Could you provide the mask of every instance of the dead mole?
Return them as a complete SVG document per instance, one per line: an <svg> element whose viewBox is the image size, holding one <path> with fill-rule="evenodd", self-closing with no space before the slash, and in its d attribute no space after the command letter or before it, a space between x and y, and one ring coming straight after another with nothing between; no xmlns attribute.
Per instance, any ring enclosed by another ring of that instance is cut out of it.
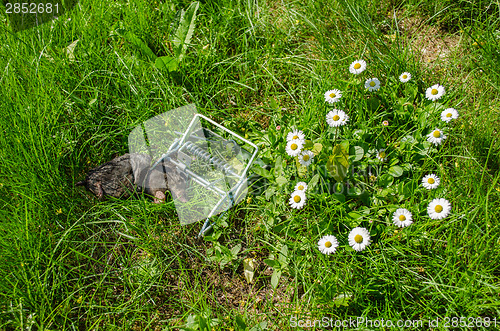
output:
<svg viewBox="0 0 500 331"><path fill-rule="evenodd" d="M165 192L169 189L174 199L183 202L188 202L186 190L187 184L186 178L177 172L173 163L168 161L161 162L154 168L150 170L151 159L148 155L142 154L129 154L127 153L103 164L89 171L85 179L75 184L77 186L84 186L100 200L110 197L124 199L144 193L153 197L155 203L162 203L165 199Z"/></svg>

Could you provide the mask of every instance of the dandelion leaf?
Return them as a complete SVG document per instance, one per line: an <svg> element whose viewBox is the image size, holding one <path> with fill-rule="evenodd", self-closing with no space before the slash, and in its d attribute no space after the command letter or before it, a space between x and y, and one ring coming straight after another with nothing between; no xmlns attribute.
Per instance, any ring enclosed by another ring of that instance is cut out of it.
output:
<svg viewBox="0 0 500 331"><path fill-rule="evenodd" d="M155 66L157 69L161 69L165 68L169 71L173 71L177 70L178 66L178 62L175 58L168 56L161 56L163 57L158 57L155 61Z"/></svg>
<svg viewBox="0 0 500 331"><path fill-rule="evenodd" d="M199 2L193 2L187 9L186 11L180 10L177 14L176 19L174 25L173 33L171 36L172 43L174 47L175 56L178 62L181 62L185 54L194 32L196 16L197 16L197 11L199 7Z"/></svg>

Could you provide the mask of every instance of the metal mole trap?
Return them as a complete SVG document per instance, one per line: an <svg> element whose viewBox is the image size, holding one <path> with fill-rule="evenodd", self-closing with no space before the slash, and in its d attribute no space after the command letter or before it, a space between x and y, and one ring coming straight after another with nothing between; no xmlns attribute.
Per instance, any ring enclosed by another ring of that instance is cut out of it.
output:
<svg viewBox="0 0 500 331"><path fill-rule="evenodd" d="M153 117L135 128L129 136L129 148L134 175L144 178L142 186L150 191L170 189L181 225L190 224L205 218L205 222L198 236L202 236L207 231L222 217L224 212L244 199L247 193L247 173L258 152L258 146L210 119L198 113L194 104L190 104ZM160 172L164 176L155 176L155 181L147 178L153 171ZM209 218L221 214L212 224Z"/></svg>

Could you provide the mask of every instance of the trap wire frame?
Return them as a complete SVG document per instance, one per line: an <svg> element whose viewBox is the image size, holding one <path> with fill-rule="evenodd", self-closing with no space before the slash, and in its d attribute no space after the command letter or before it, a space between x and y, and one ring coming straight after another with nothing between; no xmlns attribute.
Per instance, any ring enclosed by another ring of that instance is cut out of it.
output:
<svg viewBox="0 0 500 331"><path fill-rule="evenodd" d="M259 150L257 146L243 137L201 114L195 114L184 133L176 132L176 133L183 136L175 140L166 153L161 156L152 166L151 170L165 160L173 163L181 174L182 173L202 187L216 194L219 198L218 202L213 206L204 223L198 235L198 239L208 231L223 217L226 211L237 203L237 199L246 187L247 178L247 174L255 159ZM241 172L236 172L231 165L222 158L212 154L208 149L197 146L194 141L199 140L204 140L209 141L213 136L220 140L234 143L239 152L246 154L247 158L246 164L244 168ZM211 181L191 168L191 162L192 158L189 155L202 159L205 163L218 169L224 176L215 181ZM200 119L204 120L225 132L229 134L233 139L229 140L223 138L214 132L201 126L202 133L193 134L194 129L200 125ZM235 182L228 191L215 185L229 176L232 180L227 182ZM251 152L240 146L234 139L237 139L252 147L253 151ZM222 211L217 219L210 223L210 219L219 212L221 207L226 204L228 207Z"/></svg>

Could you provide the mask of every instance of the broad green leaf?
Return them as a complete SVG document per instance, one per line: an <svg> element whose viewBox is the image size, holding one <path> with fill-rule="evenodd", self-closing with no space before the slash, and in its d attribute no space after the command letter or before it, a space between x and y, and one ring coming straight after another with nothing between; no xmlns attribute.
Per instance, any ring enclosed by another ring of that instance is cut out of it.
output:
<svg viewBox="0 0 500 331"><path fill-rule="evenodd" d="M269 171L258 165L257 165L252 168L252 169L255 173L267 179L272 179L273 177L270 173Z"/></svg>
<svg viewBox="0 0 500 331"><path fill-rule="evenodd" d="M278 105L275 99L271 97L270 100L270 105L272 109L277 109L278 107Z"/></svg>
<svg viewBox="0 0 500 331"><path fill-rule="evenodd" d="M351 293L347 293L345 294L341 294L336 297L333 302L335 306L339 307L342 306L348 306L349 304L350 298L351 300L352 295Z"/></svg>
<svg viewBox="0 0 500 331"><path fill-rule="evenodd" d="M299 158L295 158L296 165L297 169L298 176L301 178L305 177L307 174L307 167L303 165L301 165L298 159Z"/></svg>
<svg viewBox="0 0 500 331"><path fill-rule="evenodd" d="M390 167L388 171L389 174L394 177L400 177L403 173L403 168L399 166L395 165L395 166Z"/></svg>
<svg viewBox="0 0 500 331"><path fill-rule="evenodd" d="M247 329L247 325L246 324L240 315L237 315L236 318L236 323L238 326L240 330L245 330Z"/></svg>
<svg viewBox="0 0 500 331"><path fill-rule="evenodd" d="M157 69L161 69L165 68L169 71L176 71L178 68L178 63L177 59L174 58L169 56L164 56L156 58L155 62L155 66Z"/></svg>
<svg viewBox="0 0 500 331"><path fill-rule="evenodd" d="M349 150L349 154L353 162L358 161L362 159L364 155L364 151L362 147L360 146L350 146Z"/></svg>
<svg viewBox="0 0 500 331"><path fill-rule="evenodd" d="M329 158L326 165L327 169L330 174L337 182L341 182L345 177L347 173L349 165L348 156L348 143L349 142L345 141L335 146L333 150L333 154Z"/></svg>
<svg viewBox="0 0 500 331"><path fill-rule="evenodd" d="M348 190L348 195L353 196L358 196L362 194L364 192L362 188L358 186L350 186Z"/></svg>
<svg viewBox="0 0 500 331"><path fill-rule="evenodd" d="M242 247L241 244L238 244L231 249L231 253L234 259L235 258L236 258L238 253L239 253Z"/></svg>
<svg viewBox="0 0 500 331"><path fill-rule="evenodd" d="M256 266L256 262L255 259L249 258L247 258L243 260L244 274L244 276L246 280L249 284L253 282L253 279Z"/></svg>
<svg viewBox="0 0 500 331"><path fill-rule="evenodd" d="M394 181L394 177L391 177L393 176L386 174L384 174L378 177L378 182L380 186L385 188L390 186L393 182Z"/></svg>
<svg viewBox="0 0 500 331"><path fill-rule="evenodd" d="M349 141L345 140L346 141L343 141L339 144L343 153L347 156L348 156L349 145Z"/></svg>
<svg viewBox="0 0 500 331"><path fill-rule="evenodd" d="M280 277L281 277L281 270L275 269L271 277L271 284L274 289L276 289L278 285Z"/></svg>
<svg viewBox="0 0 500 331"><path fill-rule="evenodd" d="M66 48L66 52L68 59L70 62L74 62L75 60L74 51L79 41L79 39L78 39L73 42L67 47Z"/></svg>
<svg viewBox="0 0 500 331"><path fill-rule="evenodd" d="M309 182L308 185L308 189L310 190L316 186L318 182L320 177L319 174L315 174Z"/></svg>
<svg viewBox="0 0 500 331"><path fill-rule="evenodd" d="M178 13L176 18L178 19L177 23L171 38L174 48L175 55L178 62L181 62L186 52L188 46L191 40L194 30L195 26L195 22L199 6L199 2L193 2L187 9L186 11L182 10Z"/></svg>
<svg viewBox="0 0 500 331"><path fill-rule="evenodd" d="M330 197L343 203L343 202L347 201L345 199L345 195L340 193L334 193L330 195Z"/></svg>
<svg viewBox="0 0 500 331"><path fill-rule="evenodd" d="M264 262L266 264L272 268L280 267L279 266L279 262L275 260L269 259L265 259Z"/></svg>
<svg viewBox="0 0 500 331"><path fill-rule="evenodd" d="M321 143L315 143L313 147L312 152L316 155L318 155L321 151L323 147Z"/></svg>
<svg viewBox="0 0 500 331"><path fill-rule="evenodd" d="M274 173L276 177L277 177L281 176L283 171L282 162L282 157L280 156L278 156L276 160L275 166L274 169Z"/></svg>
<svg viewBox="0 0 500 331"><path fill-rule="evenodd" d="M289 182L288 181L285 177L281 176L280 175L277 179L276 177L276 183L280 186L282 186Z"/></svg>
<svg viewBox="0 0 500 331"><path fill-rule="evenodd" d="M348 216L353 219L359 219L363 217L363 213L362 215L361 213L354 211L348 213Z"/></svg>
<svg viewBox="0 0 500 331"><path fill-rule="evenodd" d="M270 198L274 195L275 195L276 191L275 187L274 186L270 186L265 192L265 197L268 202Z"/></svg>
<svg viewBox="0 0 500 331"><path fill-rule="evenodd" d="M278 259L281 263L281 265L283 265L287 263L288 251L288 247L287 245L283 245L280 251L280 253L278 257Z"/></svg>
<svg viewBox="0 0 500 331"><path fill-rule="evenodd" d="M260 331L267 330L267 321L264 321L257 324L248 331Z"/></svg>

